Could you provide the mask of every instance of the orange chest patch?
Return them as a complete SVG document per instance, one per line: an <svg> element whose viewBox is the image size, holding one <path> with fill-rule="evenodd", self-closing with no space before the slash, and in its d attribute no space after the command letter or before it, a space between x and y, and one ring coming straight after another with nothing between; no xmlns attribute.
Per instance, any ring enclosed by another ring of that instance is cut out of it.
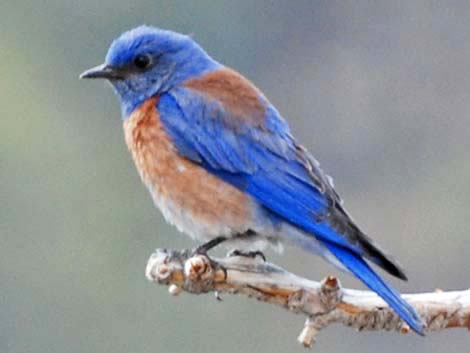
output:
<svg viewBox="0 0 470 353"><path fill-rule="evenodd" d="M175 225L184 232L190 233L192 225L189 223L202 222L208 226L212 224L223 224L234 231L246 222L251 213L249 197L239 190L208 172L203 168L180 155L169 137L166 133L159 118L156 106L159 98L152 98L131 114L124 124L125 139L143 181L150 190L156 204L162 211L167 220Z"/></svg>

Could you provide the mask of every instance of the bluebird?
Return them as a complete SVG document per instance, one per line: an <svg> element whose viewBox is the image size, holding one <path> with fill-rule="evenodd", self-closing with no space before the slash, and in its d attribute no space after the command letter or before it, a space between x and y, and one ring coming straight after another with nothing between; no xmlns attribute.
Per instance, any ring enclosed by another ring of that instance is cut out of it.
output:
<svg viewBox="0 0 470 353"><path fill-rule="evenodd" d="M292 135L286 122L278 111L255 85L239 73L214 60L190 36L147 26L141 26L124 33L111 43L104 64L83 72L80 78L99 78L108 80L120 99L125 139L142 180L165 219L180 231L203 243L206 250L222 242L241 253L248 254L263 250L269 243L276 248L284 242L295 244L307 251L321 256L338 267L351 273L386 301L393 310L417 333L423 334L423 323L413 308L370 267L371 262L396 277L406 280L406 275L399 265L356 225L345 209L330 177L321 170L318 162Z"/></svg>

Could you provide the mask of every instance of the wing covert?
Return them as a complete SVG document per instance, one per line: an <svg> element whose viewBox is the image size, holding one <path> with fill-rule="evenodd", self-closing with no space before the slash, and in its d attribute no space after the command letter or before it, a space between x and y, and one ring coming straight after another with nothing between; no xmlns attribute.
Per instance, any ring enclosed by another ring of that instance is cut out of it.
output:
<svg viewBox="0 0 470 353"><path fill-rule="evenodd" d="M180 153L240 189L248 193L263 205L281 218L324 240L343 246L359 254L363 253L360 245L356 242L339 235L327 224L331 209L339 199L328 178L320 169L318 165L306 151L295 142L290 133L287 125L274 108L268 103L265 110L265 123L256 126L247 119L241 119L217 100L213 100L198 92L184 87L177 87L160 97L158 108L162 122Z"/></svg>

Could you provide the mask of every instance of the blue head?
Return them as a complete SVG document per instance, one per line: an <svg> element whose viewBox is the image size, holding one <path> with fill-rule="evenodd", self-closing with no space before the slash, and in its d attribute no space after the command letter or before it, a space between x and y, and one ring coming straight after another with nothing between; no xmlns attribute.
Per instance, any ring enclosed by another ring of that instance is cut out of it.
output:
<svg viewBox="0 0 470 353"><path fill-rule="evenodd" d="M199 45L188 36L174 32L146 26L141 26L124 33L112 43L106 56L105 63L101 65L86 71L79 77L84 78L103 78L109 80L120 99L124 119L137 107L149 98L157 94L165 92L189 78L198 76L219 66Z"/></svg>

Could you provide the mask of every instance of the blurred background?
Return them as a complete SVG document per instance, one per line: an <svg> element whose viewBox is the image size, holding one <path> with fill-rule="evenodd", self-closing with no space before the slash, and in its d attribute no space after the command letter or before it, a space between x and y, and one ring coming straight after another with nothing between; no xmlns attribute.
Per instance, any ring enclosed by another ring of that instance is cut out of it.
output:
<svg viewBox="0 0 470 353"><path fill-rule="evenodd" d="M106 83L78 81L80 71L102 62L111 40L125 30L144 23L190 34L218 60L239 70L255 82L289 121L294 133L322 163L325 170L335 177L336 186L357 222L407 268L410 281L404 284L386 277L403 292L469 288L470 144L470 2L466 1L252 1L81 0L15 0L0 4L0 201L0 353L151 352L304 352L295 341L304 320L273 306L226 295L220 304L211 295L170 297L166 288L147 283L143 272L148 257L155 247L187 248L194 245L163 221L138 177L123 140L118 101ZM468 350L469 334L463 330L453 330L422 337L384 333L358 333L344 327L332 327L319 334L316 352L454 352ZM269 259L311 279L320 279L336 270L315 257L289 247L283 257L267 252ZM360 282L340 273L343 284L361 289Z"/></svg>

